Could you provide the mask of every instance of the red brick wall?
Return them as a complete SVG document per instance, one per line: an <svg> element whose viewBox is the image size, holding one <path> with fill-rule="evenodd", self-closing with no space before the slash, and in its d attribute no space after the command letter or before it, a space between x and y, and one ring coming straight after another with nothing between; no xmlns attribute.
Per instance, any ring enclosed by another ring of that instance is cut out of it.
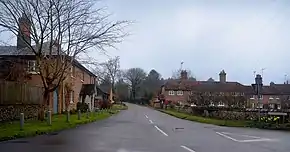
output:
<svg viewBox="0 0 290 152"><path fill-rule="evenodd" d="M169 91L172 91L170 90L165 90L163 87L162 90L162 94L164 95L165 99L166 100L174 102L178 102L179 101L184 103L185 105L187 102L188 98L190 94L190 91L183 91L183 95L177 95L177 91L175 89L175 94L173 95L169 95Z"/></svg>

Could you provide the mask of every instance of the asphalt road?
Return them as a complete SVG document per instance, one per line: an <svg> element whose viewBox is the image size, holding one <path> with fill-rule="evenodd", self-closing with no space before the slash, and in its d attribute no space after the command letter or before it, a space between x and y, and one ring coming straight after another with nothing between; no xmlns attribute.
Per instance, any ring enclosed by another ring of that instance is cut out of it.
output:
<svg viewBox="0 0 290 152"><path fill-rule="evenodd" d="M82 126L50 135L46 135L23 139L8 141L0 143L0 152L77 152L246 152L283 152L290 151L290 132L271 131L255 129L241 128L236 128L220 127L206 124L202 124L179 119L170 116L148 108L130 104L128 104L129 109L117 115L105 120Z"/></svg>

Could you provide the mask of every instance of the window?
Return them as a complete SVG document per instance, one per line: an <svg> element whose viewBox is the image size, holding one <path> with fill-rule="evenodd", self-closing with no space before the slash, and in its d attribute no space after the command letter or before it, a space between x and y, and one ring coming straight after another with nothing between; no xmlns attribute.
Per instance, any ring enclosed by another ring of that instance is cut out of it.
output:
<svg viewBox="0 0 290 152"><path fill-rule="evenodd" d="M174 91L169 91L169 95L174 95L175 94Z"/></svg>
<svg viewBox="0 0 290 152"><path fill-rule="evenodd" d="M271 96L268 98L271 100L275 99Z"/></svg>
<svg viewBox="0 0 290 152"><path fill-rule="evenodd" d="M277 109L280 110L281 108L281 104L277 104Z"/></svg>
<svg viewBox="0 0 290 152"><path fill-rule="evenodd" d="M39 72L36 61L35 60L32 60L28 61L28 72Z"/></svg>
<svg viewBox="0 0 290 152"><path fill-rule="evenodd" d="M177 91L177 95L183 95L183 91Z"/></svg>
<svg viewBox="0 0 290 152"><path fill-rule="evenodd" d="M241 91L240 96L244 96L244 93L242 92Z"/></svg>
<svg viewBox="0 0 290 152"><path fill-rule="evenodd" d="M263 95L259 95L258 98L259 99L263 99Z"/></svg>
<svg viewBox="0 0 290 152"><path fill-rule="evenodd" d="M275 105L273 104L269 104L269 107L272 109L276 108L275 107Z"/></svg>
<svg viewBox="0 0 290 152"><path fill-rule="evenodd" d="M71 77L74 77L75 75L75 67L73 66L72 65L70 69Z"/></svg>
<svg viewBox="0 0 290 152"><path fill-rule="evenodd" d="M81 81L84 82L84 72L82 72Z"/></svg>
<svg viewBox="0 0 290 152"><path fill-rule="evenodd" d="M73 103L74 101L74 91L70 91L70 103Z"/></svg>
<svg viewBox="0 0 290 152"><path fill-rule="evenodd" d="M222 102L219 102L218 105L220 107L222 107L226 105Z"/></svg>
<svg viewBox="0 0 290 152"><path fill-rule="evenodd" d="M251 95L250 98L251 99L255 99L255 95Z"/></svg>

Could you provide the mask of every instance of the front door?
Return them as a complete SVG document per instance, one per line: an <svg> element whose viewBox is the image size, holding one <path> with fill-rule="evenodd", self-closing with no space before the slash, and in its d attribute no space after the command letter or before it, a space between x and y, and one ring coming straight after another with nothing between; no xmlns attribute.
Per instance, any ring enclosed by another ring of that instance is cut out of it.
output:
<svg viewBox="0 0 290 152"><path fill-rule="evenodd" d="M56 114L58 113L58 89L56 89L53 93L53 113Z"/></svg>

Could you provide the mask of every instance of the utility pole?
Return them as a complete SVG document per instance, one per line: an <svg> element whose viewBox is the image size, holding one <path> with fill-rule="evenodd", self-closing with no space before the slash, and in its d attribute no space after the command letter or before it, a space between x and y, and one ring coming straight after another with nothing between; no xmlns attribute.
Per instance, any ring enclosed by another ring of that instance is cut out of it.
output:
<svg viewBox="0 0 290 152"><path fill-rule="evenodd" d="M180 71L182 71L183 64L184 62L183 61L181 62Z"/></svg>
<svg viewBox="0 0 290 152"><path fill-rule="evenodd" d="M259 120L258 121L260 122L261 109L260 106L260 99L262 91L262 86L263 86L262 82L262 78L261 75L257 74L255 80L255 85L257 97L258 105L258 116Z"/></svg>
<svg viewBox="0 0 290 152"><path fill-rule="evenodd" d="M262 77L263 79L263 73L266 68L262 68L261 71Z"/></svg>

